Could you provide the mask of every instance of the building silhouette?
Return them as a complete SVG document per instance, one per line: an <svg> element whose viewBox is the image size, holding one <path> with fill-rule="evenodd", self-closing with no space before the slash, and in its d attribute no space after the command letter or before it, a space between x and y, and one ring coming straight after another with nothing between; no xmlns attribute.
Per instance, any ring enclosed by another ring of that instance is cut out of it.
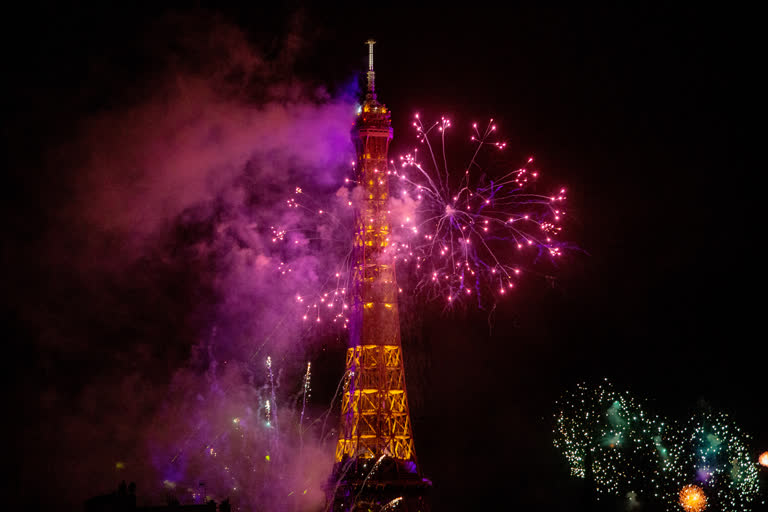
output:
<svg viewBox="0 0 768 512"><path fill-rule="evenodd" d="M187 504L183 505L173 496L169 494L166 505L158 506L136 506L136 486L132 481L128 486L124 480L118 486L117 490L111 493L92 497L84 502L83 512L204 512L232 512L228 498L217 505L213 500L203 504Z"/></svg>

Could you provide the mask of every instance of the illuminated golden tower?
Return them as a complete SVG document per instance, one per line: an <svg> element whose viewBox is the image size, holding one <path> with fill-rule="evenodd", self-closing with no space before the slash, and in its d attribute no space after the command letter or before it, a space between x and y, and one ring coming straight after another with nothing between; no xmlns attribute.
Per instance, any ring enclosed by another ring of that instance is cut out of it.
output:
<svg viewBox="0 0 768 512"><path fill-rule="evenodd" d="M336 463L329 496L333 503L333 510L376 510L397 505L397 510L427 511L424 494L431 484L421 476L416 459L407 399L400 333L394 255L390 250L389 187L387 169L387 151L393 135L389 110L377 101L374 87L373 40L368 40L369 56L366 98L359 112L352 132L357 154L356 179L363 192L363 200L356 213L351 292L350 338L346 356L346 377L342 401L341 422L335 456Z"/></svg>

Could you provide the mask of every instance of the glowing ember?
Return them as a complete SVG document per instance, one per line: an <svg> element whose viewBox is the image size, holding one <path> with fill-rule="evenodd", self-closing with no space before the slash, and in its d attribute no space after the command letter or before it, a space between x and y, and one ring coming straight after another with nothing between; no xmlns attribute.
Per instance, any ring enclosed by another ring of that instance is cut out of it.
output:
<svg viewBox="0 0 768 512"><path fill-rule="evenodd" d="M701 488L695 485L686 485L680 492L679 497L681 506L688 512L699 512L705 509L707 504L707 497Z"/></svg>

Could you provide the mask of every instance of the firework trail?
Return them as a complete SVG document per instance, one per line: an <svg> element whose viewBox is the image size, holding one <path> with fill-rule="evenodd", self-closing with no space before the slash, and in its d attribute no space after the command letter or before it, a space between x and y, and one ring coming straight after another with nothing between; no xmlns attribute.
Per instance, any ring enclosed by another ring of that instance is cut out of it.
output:
<svg viewBox="0 0 768 512"><path fill-rule="evenodd" d="M302 398L302 405L300 417L299 426L300 430L302 429L308 398L309 400L310 392L311 366L311 362L308 362L306 371L304 377L303 381Z"/></svg>
<svg viewBox="0 0 768 512"><path fill-rule="evenodd" d="M274 377L272 369L272 361L269 355L266 360L266 364L268 371L269 382L271 394L271 403L275 409L274 413L271 412L270 402L268 400L266 404L268 411L268 420L271 424L272 420L276 429L278 428L277 410L276 403L277 405L275 389Z"/></svg>

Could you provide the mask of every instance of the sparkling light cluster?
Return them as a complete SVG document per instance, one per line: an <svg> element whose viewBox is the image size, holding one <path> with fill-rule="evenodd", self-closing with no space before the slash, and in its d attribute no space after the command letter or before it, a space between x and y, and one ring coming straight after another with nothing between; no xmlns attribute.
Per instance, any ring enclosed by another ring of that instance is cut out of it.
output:
<svg viewBox="0 0 768 512"><path fill-rule="evenodd" d="M687 510L698 511L708 504L719 510L751 511L760 490L757 466L747 447L748 437L725 414L708 411L697 412L685 423L671 422L649 412L646 406L626 392L618 392L606 381L597 386L579 385L559 401L555 419L554 443L567 459L573 475L592 481L598 493L617 495L636 493L646 500L665 504L668 511L678 510L681 505Z"/></svg>
<svg viewBox="0 0 768 512"><path fill-rule="evenodd" d="M173 476L162 481L162 487L174 493L182 503L204 503L212 499L219 501L230 497L233 501L233 510L252 510L269 500L290 504L298 510L305 510L308 503L316 503L318 491L311 488L313 465L312 457L318 455L314 448L305 454L304 446L314 446L318 422L311 418L308 403L310 395L311 364L307 363L301 387L302 400L298 407L280 406L281 416L278 426L278 397L272 357L267 357L263 386L250 389L244 404L255 403L256 407L245 405L235 407L224 399L214 411L218 414L205 415L196 428L186 439L178 439L179 449L169 464ZM230 413L226 418L220 414L226 411ZM293 400L285 398L284 404Z"/></svg>
<svg viewBox="0 0 768 512"><path fill-rule="evenodd" d="M593 481L598 492L617 495L643 491L659 497L664 491L660 474L672 470L669 446L674 432L670 431L668 424L646 410L645 405L628 393L615 391L608 381L594 389L582 384L558 403L560 408L556 416L555 444L567 458L573 475L583 478L589 476ZM649 475L638 469L649 468L655 470L655 474Z"/></svg>
<svg viewBox="0 0 768 512"><path fill-rule="evenodd" d="M692 416L683 430L688 436L685 443L686 449L677 460L677 470L694 478L704 488L710 502L715 508L725 510L752 510L752 498L759 493L759 483L758 464L754 461L747 444L748 436L722 412L702 411Z"/></svg>
<svg viewBox="0 0 768 512"><path fill-rule="evenodd" d="M291 227L270 226L273 244L280 244L286 249L303 248L327 260L339 259L331 263L331 270L320 283L294 295L300 312L302 320L318 323L328 320L345 328L348 327L348 312L349 268L351 255L353 207L352 201L340 199L338 194L329 204L324 206L304 192L301 187L295 187L293 194L285 202L285 206L300 213L299 220L293 217ZM293 272L292 266L280 261L276 270L283 275Z"/></svg>

